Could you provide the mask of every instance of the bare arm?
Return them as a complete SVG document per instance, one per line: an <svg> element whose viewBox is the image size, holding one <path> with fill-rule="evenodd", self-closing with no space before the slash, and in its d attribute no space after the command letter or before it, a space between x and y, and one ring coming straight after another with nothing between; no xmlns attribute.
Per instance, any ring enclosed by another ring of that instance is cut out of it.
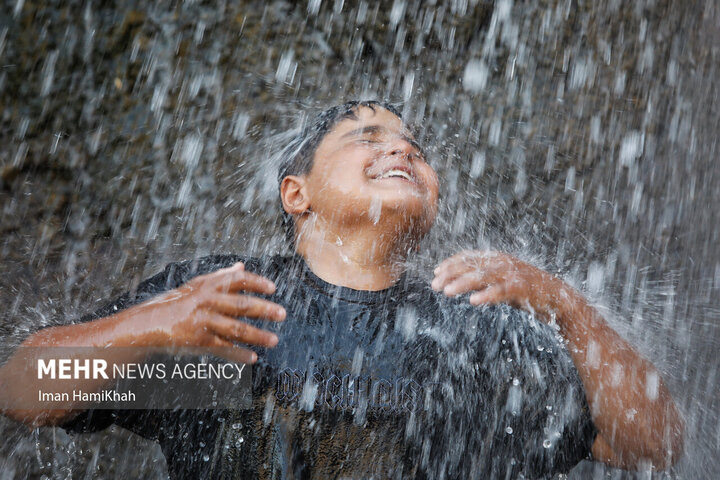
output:
<svg viewBox="0 0 720 480"><path fill-rule="evenodd" d="M655 468L664 469L676 462L683 450L683 421L659 373L650 362L635 351L630 344L612 330L596 310L588 304L579 293L555 277L549 277L542 280L547 288L546 297L551 299L548 312L555 312L557 322L568 343L569 351L583 382L595 425L601 433L592 448L593 457L617 467L635 468L648 459Z"/></svg>
<svg viewBox="0 0 720 480"><path fill-rule="evenodd" d="M251 292L270 295L275 289L274 284L263 277L244 271L244 266L240 263L210 274L197 277L184 285L145 302L104 318L81 324L46 328L27 338L15 354L0 369L0 397L20 399L39 390L61 392L63 387L53 379L19 378L17 372L23 371L22 365L26 360L23 356L27 350L21 347L98 347L92 358L104 358L109 364L132 363L143 360L130 348L109 349L104 347L180 347L184 346L207 347L228 347L232 360L245 363L255 363L257 356L251 350L236 346L235 342L272 348L279 342L275 334L254 327L235 318L240 316L280 321L285 318L285 310L277 304L249 295L242 295L237 292ZM57 425L71 417L76 410L70 408L37 410L4 409L3 414L30 426ZM67 389L78 388L85 390L99 389L109 380L97 379L79 380Z"/></svg>
<svg viewBox="0 0 720 480"><path fill-rule="evenodd" d="M569 351L584 386L593 421L600 432L592 448L593 457L609 464L623 468L636 468L649 461L655 469L664 469L676 462L683 450L684 424L670 394L656 369L612 329L601 316L576 290L550 274L508 255L495 252L466 251L447 259L438 266L432 287L451 296L473 291L469 301L474 305L504 303L533 312L548 321L554 318L568 344Z"/></svg>

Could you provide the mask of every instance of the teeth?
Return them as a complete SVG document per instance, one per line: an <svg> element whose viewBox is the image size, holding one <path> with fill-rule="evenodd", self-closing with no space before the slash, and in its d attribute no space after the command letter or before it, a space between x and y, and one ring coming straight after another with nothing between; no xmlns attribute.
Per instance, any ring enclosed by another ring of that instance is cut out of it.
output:
<svg viewBox="0 0 720 480"><path fill-rule="evenodd" d="M406 172L401 170L396 169L392 169L382 174L380 178L400 177L412 181L412 177Z"/></svg>

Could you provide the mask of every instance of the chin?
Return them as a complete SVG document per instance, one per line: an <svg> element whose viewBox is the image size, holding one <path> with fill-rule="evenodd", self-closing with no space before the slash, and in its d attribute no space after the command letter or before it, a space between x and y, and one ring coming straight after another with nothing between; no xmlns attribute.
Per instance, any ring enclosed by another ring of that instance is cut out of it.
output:
<svg viewBox="0 0 720 480"><path fill-rule="evenodd" d="M404 191L399 189L394 191L387 191L372 196L371 202L380 200L383 204L383 208L398 210L405 210L409 212L416 212L430 209L433 202L430 199L428 193L413 192Z"/></svg>
<svg viewBox="0 0 720 480"><path fill-rule="evenodd" d="M383 218L387 222L396 225L396 230L409 233L413 236L423 236L428 233L434 223L436 215L436 209L429 208L426 203L410 204L406 202L394 205L385 205L381 214L381 222Z"/></svg>

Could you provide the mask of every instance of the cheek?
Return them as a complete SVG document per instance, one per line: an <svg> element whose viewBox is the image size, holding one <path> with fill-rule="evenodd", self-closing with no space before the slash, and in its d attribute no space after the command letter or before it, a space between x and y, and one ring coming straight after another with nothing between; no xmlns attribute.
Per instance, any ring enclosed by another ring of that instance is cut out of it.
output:
<svg viewBox="0 0 720 480"><path fill-rule="evenodd" d="M436 173L430 166L426 166L423 173L424 175L429 194L433 203L437 206L438 199L439 193L439 181Z"/></svg>
<svg viewBox="0 0 720 480"><path fill-rule="evenodd" d="M314 177L311 184L312 191L320 196L333 197L341 196L345 197L352 198L361 186L364 180L364 174L361 168L351 162L348 162L341 165L333 165L323 170L321 174Z"/></svg>
<svg viewBox="0 0 720 480"><path fill-rule="evenodd" d="M439 205L439 182L434 170L430 169L431 170L431 174L428 180L428 187L429 197L430 197L428 201L430 213L428 219L430 224L434 223L438 211Z"/></svg>

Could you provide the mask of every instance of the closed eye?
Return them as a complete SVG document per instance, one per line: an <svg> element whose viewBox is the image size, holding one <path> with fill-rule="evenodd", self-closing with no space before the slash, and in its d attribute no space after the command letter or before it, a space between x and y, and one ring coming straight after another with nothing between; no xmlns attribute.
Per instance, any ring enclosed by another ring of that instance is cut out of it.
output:
<svg viewBox="0 0 720 480"><path fill-rule="evenodd" d="M356 144L363 145L377 145L381 143L379 141L371 139L359 139L355 141Z"/></svg>

